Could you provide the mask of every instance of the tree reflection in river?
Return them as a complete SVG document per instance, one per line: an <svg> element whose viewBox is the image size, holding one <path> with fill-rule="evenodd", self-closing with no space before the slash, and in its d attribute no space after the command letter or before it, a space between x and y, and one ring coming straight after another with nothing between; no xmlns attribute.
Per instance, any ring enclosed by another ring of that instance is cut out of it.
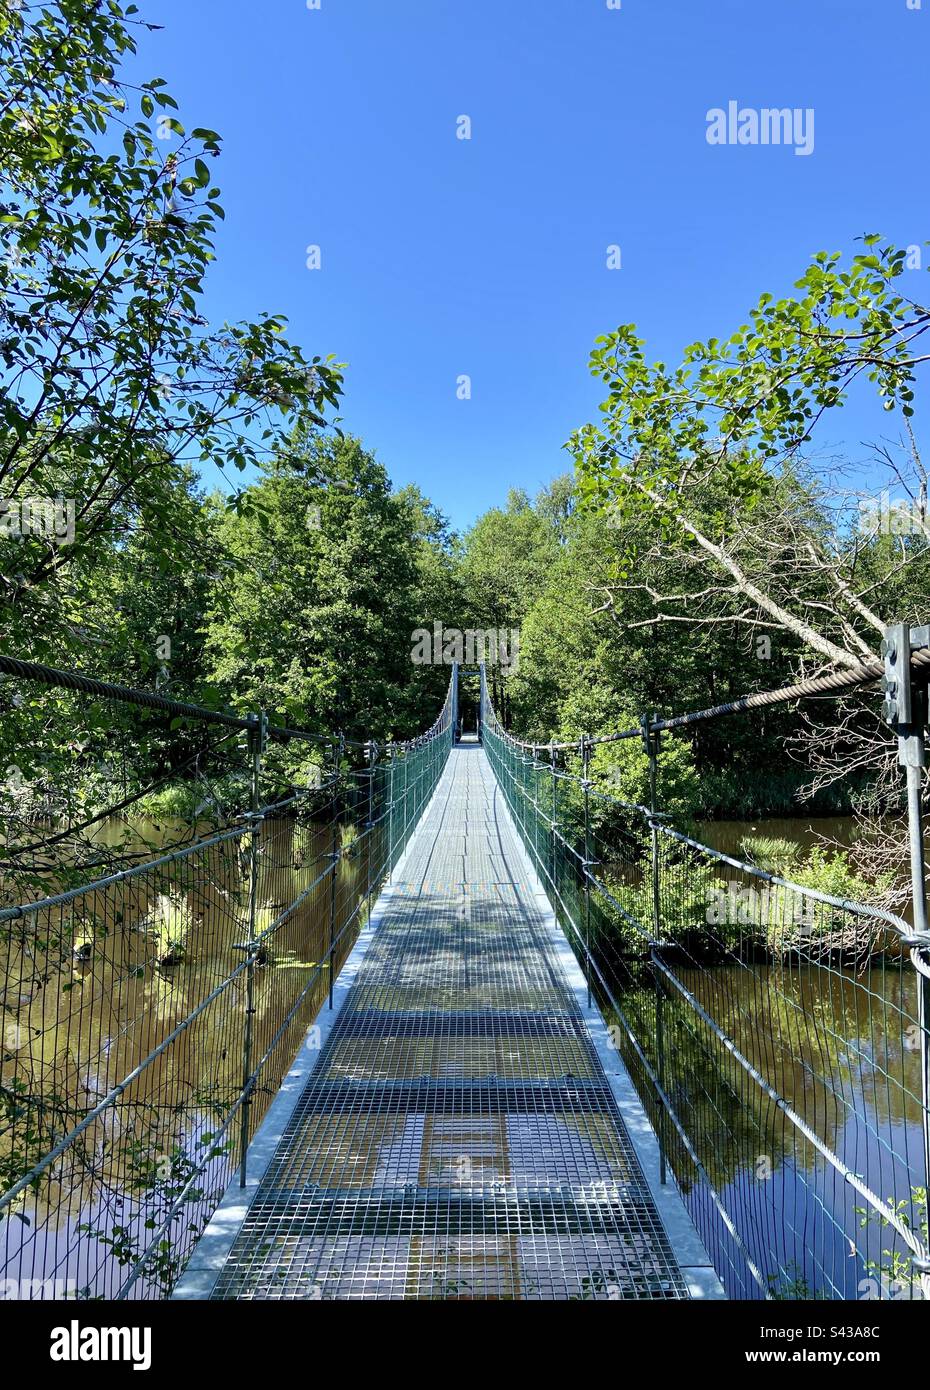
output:
<svg viewBox="0 0 930 1390"><path fill-rule="evenodd" d="M242 835L199 849L185 858L76 898L73 902L4 924L0 936L0 970L3 980L3 1107L0 1113L0 1186L4 1191L170 1036L173 1029L236 972L240 972L88 1128L13 1206L0 1227L4 1248L4 1280L42 1277L93 1297L113 1294L133 1262L146 1221L161 1222L241 1090L247 981L240 946L248 932L247 838ZM333 948L336 972L350 950L365 907L358 898L367 867L349 853L340 861L335 894L326 867L334 847L332 828L301 818L266 821L260 836L257 929L266 931L295 899L307 895L269 938L268 948L254 974L254 1063L270 1052L251 1106L254 1132L329 988L327 958L332 924L353 923ZM204 1220L231 1173L239 1121L218 1145L179 1220L155 1275L168 1284L193 1231ZM178 828L167 824L160 829L166 844L176 840ZM290 1020L288 1013L303 990L307 994Z"/></svg>
<svg viewBox="0 0 930 1390"><path fill-rule="evenodd" d="M880 959L863 972L794 960L751 965L675 966L676 975L760 1075L828 1147L881 1197L909 1201L917 1174L922 1174L920 1061L916 1031L916 980L906 963ZM890 1233L873 1223L863 1228L857 1209L864 1203L677 992L669 988L664 997L665 1089L712 1183L753 1258L780 1296L858 1297L868 1262L895 1245ZM670 1160L732 1296L760 1297L760 1290L672 1125L665 1122ZM628 986L619 1002L650 1062L655 1066L655 988L642 977L637 988ZM630 1047L620 1045L657 1129L663 1123L644 1074Z"/></svg>

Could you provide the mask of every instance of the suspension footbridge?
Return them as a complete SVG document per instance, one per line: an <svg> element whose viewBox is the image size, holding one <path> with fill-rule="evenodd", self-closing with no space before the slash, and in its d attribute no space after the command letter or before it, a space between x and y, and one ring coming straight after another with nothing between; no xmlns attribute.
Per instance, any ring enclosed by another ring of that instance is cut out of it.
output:
<svg viewBox="0 0 930 1390"><path fill-rule="evenodd" d="M476 743L452 749L437 788L348 966L319 1055L290 1077L285 1104L270 1111L254 1143L254 1169L247 1192L234 1183L190 1261L175 1297L575 1299L600 1297L660 1299L719 1296L723 1291L675 1188L659 1186L658 1147L599 1013L587 1006L585 981L545 899L482 748Z"/></svg>
<svg viewBox="0 0 930 1390"><path fill-rule="evenodd" d="M516 739L500 725L482 669L479 736L462 738L457 667L437 722L418 738L380 748L174 700L0 656L0 672L31 693L50 686L80 701L116 702L186 731L191 754L176 768L205 794L195 816L149 838L130 815L139 793L83 818L49 800L64 828L7 832L0 915L4 1047L0 1115L0 1267L15 1296L184 1300L926 1298L930 1292L926 1197L930 1149L930 942L924 914L919 806L912 795L913 921L712 848L657 810L658 733L770 703L851 688L849 672L608 735L540 746ZM591 769L603 746L635 738L650 766L651 806L625 803Z"/></svg>

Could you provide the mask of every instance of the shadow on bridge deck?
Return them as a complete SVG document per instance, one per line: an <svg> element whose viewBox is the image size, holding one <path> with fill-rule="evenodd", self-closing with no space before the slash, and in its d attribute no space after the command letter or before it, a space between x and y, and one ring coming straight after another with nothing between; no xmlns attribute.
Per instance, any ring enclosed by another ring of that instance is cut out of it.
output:
<svg viewBox="0 0 930 1390"><path fill-rule="evenodd" d="M584 980L516 834L482 748L475 744L456 747L412 841L336 986L335 1009L320 1013L321 1047L300 1055L249 1151L252 1175L245 1190L230 1188L175 1293L175 1298L374 1299L673 1299L722 1296L709 1261L674 1186L659 1188L656 1142L597 1011L586 1008Z"/></svg>

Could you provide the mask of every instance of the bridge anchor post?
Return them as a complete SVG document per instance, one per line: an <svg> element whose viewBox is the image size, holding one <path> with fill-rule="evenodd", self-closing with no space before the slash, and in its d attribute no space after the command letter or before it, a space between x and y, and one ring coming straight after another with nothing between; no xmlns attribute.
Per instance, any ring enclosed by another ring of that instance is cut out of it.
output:
<svg viewBox="0 0 930 1390"><path fill-rule="evenodd" d="M885 695L883 709L884 718L897 735L899 764L905 769L907 794L908 832L913 908L914 936L911 942L912 956L918 975L918 1025L920 1040L925 1191L930 1192L930 924L928 918L922 803L923 771L926 764L925 728L928 716L927 676L915 673L910 660L912 652L930 647L930 625L911 627L905 623L897 623L887 629L881 648L885 669L882 685ZM930 1296L930 1271L924 1271L925 1297Z"/></svg>

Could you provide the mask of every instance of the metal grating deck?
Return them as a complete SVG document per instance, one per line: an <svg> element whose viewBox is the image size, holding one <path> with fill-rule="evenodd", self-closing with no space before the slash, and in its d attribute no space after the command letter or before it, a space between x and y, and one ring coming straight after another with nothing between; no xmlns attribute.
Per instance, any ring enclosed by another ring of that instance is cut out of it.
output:
<svg viewBox="0 0 930 1390"><path fill-rule="evenodd" d="M212 1288L214 1299L680 1299L689 1294L611 1090L528 883L519 881L525 861L483 749L456 747L413 840L362 964Z"/></svg>

